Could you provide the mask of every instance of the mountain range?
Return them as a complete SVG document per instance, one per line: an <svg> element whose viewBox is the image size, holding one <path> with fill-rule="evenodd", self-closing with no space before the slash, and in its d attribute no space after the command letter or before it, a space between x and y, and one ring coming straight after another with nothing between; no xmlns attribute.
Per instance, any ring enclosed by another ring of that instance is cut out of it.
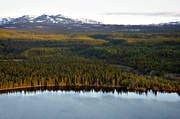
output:
<svg viewBox="0 0 180 119"><path fill-rule="evenodd" d="M116 25L104 24L100 22L94 20L84 19L75 19L67 17L64 16L60 14L56 15L48 15L44 14L36 17L28 15L26 15L16 18L0 18L0 28L13 29L50 29L68 31L72 31L91 32L147 32L166 31L180 31L180 23L179 21L175 22L163 23L158 24L140 25Z"/></svg>
<svg viewBox="0 0 180 119"><path fill-rule="evenodd" d="M1 18L0 21L0 25L9 24L27 23L43 23L52 24L50 23L55 24L102 24L99 22L94 20L84 19L74 19L66 17L60 14L56 15L45 15L45 14L40 16L34 17L29 15L25 15L17 18Z"/></svg>

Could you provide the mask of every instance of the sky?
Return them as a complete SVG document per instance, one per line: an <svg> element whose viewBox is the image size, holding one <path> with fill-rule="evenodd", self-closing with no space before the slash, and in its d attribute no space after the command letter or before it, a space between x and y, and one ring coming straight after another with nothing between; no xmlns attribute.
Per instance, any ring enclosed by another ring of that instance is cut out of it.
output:
<svg viewBox="0 0 180 119"><path fill-rule="evenodd" d="M33 15L37 16L43 14L53 15L60 14L70 17L75 18L86 18L99 21L103 23L110 24L144 24L161 23L173 21L180 21L180 0L0 0L0 17L18 17L24 15Z"/></svg>

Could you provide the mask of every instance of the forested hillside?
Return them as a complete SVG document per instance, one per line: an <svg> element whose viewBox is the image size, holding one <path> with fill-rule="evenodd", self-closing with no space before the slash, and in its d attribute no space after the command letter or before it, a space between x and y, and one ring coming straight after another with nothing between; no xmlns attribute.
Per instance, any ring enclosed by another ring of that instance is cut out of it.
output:
<svg viewBox="0 0 180 119"><path fill-rule="evenodd" d="M92 33L66 32L62 33L57 31L14 30L0 29L0 90L23 87L42 86L88 86L125 88L129 89L146 91L148 89L167 91L180 91L180 32L164 33Z"/></svg>

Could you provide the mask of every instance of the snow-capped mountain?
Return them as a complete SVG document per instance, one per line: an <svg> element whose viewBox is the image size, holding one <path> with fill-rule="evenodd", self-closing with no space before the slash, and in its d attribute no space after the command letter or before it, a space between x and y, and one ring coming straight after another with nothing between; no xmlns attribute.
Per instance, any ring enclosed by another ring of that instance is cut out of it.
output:
<svg viewBox="0 0 180 119"><path fill-rule="evenodd" d="M13 18L1 18L0 21L0 25L11 24L26 23L40 23L55 24L72 24L76 23L77 25L77 23L82 24L100 24L102 23L93 20L83 19L74 19L66 17L60 14L56 15L44 15L46 14L39 16L38 17L34 17L27 15L21 16L23 17Z"/></svg>
<svg viewBox="0 0 180 119"><path fill-rule="evenodd" d="M0 18L0 25L3 24L8 24L14 20L14 18Z"/></svg>
<svg viewBox="0 0 180 119"><path fill-rule="evenodd" d="M78 32L160 32L165 31L172 32L176 31L180 32L180 22L173 22L157 24L141 25L119 25L113 24L115 25L109 24L103 24L99 22L93 20L87 19L74 19L67 17L64 16L60 14L56 15L47 15L43 14L45 15L36 16L32 16L26 15L16 18L0 18L0 30L1 28L6 29L19 29L24 30L24 29L28 30L28 29L32 30L36 29L41 30L52 30L65 32L69 31Z"/></svg>

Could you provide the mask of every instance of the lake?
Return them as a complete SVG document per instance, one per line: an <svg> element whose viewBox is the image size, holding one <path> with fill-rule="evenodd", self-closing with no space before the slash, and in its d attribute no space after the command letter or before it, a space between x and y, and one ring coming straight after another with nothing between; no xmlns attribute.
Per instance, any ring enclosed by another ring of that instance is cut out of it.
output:
<svg viewBox="0 0 180 119"><path fill-rule="evenodd" d="M155 94L151 91L147 93L127 92L121 92L117 91L109 92L97 91L93 90L87 91L82 90L77 91L69 90L70 91L64 90L44 90L28 91L20 90L22 91L9 92L0 94L0 119L121 119L180 119L180 96L176 93L162 93L158 92Z"/></svg>

